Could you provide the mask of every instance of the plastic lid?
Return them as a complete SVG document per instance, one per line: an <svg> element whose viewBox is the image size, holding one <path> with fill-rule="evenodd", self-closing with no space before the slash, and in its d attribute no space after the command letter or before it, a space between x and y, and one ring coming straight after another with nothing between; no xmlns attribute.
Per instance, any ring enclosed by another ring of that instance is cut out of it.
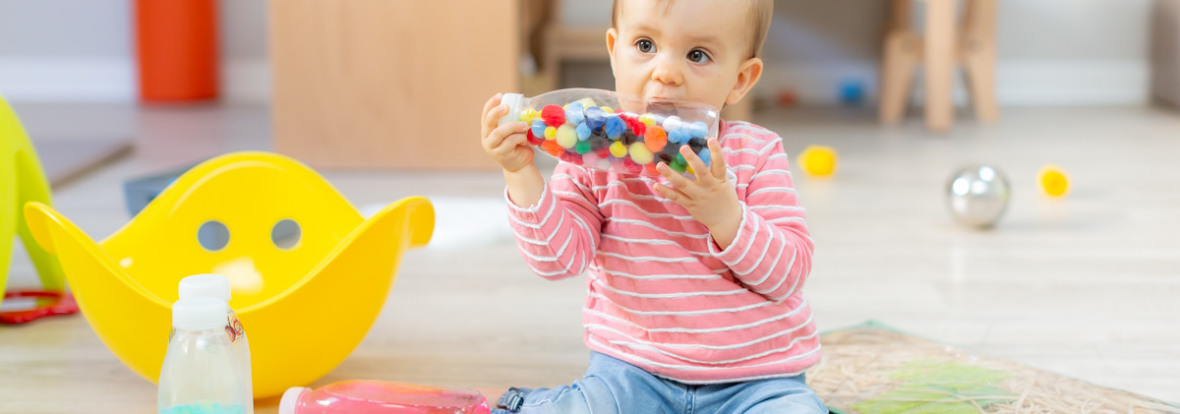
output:
<svg viewBox="0 0 1180 414"><path fill-rule="evenodd" d="M231 289L229 281L227 277L219 274L200 274L186 277L179 282L179 298L182 299L194 297L207 296L218 298L228 303L231 299Z"/></svg>
<svg viewBox="0 0 1180 414"><path fill-rule="evenodd" d="M524 97L522 94L514 93L505 93L501 99L501 104L506 104L509 108L509 112L499 120L498 125L502 125L509 122L513 122L519 120L519 115L524 103Z"/></svg>
<svg viewBox="0 0 1180 414"><path fill-rule="evenodd" d="M202 330L220 328L226 325L226 315L229 307L225 301L214 297L203 296L182 298L172 305L172 324L174 328L186 330Z"/></svg>
<svg viewBox="0 0 1180 414"><path fill-rule="evenodd" d="M310 388L300 387L292 387L286 390L281 398L278 411L279 414L295 414L297 405L300 398L303 394L310 391Z"/></svg>

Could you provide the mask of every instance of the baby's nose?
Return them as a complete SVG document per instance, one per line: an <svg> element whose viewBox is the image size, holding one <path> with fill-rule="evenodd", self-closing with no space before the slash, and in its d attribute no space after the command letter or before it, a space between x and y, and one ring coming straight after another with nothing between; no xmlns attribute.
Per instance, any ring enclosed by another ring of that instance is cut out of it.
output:
<svg viewBox="0 0 1180 414"><path fill-rule="evenodd" d="M658 60L652 74L652 79L663 84L674 86L678 86L683 83L683 73L679 63L669 59L666 58Z"/></svg>

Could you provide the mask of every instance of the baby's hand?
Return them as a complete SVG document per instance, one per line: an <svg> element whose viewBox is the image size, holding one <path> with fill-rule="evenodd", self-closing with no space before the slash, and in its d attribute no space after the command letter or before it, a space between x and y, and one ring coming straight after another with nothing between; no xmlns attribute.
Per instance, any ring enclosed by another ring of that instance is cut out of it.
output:
<svg viewBox="0 0 1180 414"><path fill-rule="evenodd" d="M489 155L508 172L516 172L534 163L534 152L527 140L528 123L519 121L506 123L502 125L498 125L500 119L508 113L509 109L507 105L500 104L502 94L498 93L488 100L483 109L481 142L485 152Z"/></svg>
<svg viewBox="0 0 1180 414"><path fill-rule="evenodd" d="M695 180L684 177L662 162L657 165L657 169L668 181L671 187L656 183L654 188L661 195L682 206L697 220L708 227L715 241L723 250L734 239L741 221L742 209L735 190L735 184L729 180L722 149L715 137L706 141L713 160L708 167L686 144L679 151L696 175Z"/></svg>

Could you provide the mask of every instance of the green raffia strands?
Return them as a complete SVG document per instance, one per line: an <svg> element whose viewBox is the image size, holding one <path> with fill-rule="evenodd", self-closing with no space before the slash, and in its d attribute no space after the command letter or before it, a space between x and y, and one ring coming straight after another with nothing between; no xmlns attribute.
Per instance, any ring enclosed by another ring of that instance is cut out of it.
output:
<svg viewBox="0 0 1180 414"><path fill-rule="evenodd" d="M995 385L1010 376L1005 372L954 362L917 361L907 365L889 377L904 381L893 390L877 397L854 404L851 408L862 413L897 414L980 414L989 405L1014 401L1016 396Z"/></svg>

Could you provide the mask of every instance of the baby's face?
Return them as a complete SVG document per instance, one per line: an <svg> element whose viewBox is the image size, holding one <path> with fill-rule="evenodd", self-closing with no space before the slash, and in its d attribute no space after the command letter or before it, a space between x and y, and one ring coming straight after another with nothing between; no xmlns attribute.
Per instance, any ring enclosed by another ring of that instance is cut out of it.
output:
<svg viewBox="0 0 1180 414"><path fill-rule="evenodd" d="M730 94L734 91L742 64L751 58L752 27L755 23L746 3L729 0L627 0L620 2L615 27L608 32L608 44L617 91L641 96L645 98L661 98L683 100L706 103L720 109L724 104L737 102Z"/></svg>

